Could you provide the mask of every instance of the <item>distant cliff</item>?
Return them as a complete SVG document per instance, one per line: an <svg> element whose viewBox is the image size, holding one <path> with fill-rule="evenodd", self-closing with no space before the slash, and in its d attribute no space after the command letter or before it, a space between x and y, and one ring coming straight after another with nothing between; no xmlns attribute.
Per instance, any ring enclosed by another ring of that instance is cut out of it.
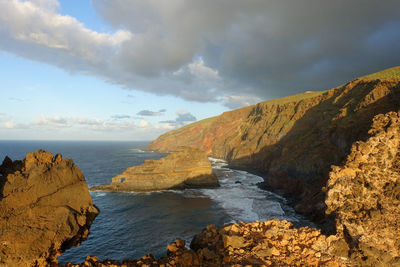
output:
<svg viewBox="0 0 400 267"><path fill-rule="evenodd" d="M311 92L263 102L255 105L224 113L219 116L203 120L164 134L150 144L148 150L169 151L181 145L196 147L205 151L211 156L228 160L231 165L241 168L250 168L267 173L267 185L290 196L299 198L296 210L313 216L313 220L320 221L325 218L325 194L322 189L326 184L331 165L339 165L349 153L351 145L357 140L366 140L374 115L396 110L400 107L400 67L397 67L356 79L346 84L330 90L318 92Z"/></svg>

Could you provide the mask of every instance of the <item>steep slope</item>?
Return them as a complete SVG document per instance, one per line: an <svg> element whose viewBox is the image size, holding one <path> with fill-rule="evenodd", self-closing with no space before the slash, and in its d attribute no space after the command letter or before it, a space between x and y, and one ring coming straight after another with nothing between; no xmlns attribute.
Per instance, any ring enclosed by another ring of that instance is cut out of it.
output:
<svg viewBox="0 0 400 267"><path fill-rule="evenodd" d="M296 211L309 214L318 222L325 218L324 192L322 190L326 183L331 164L341 164L348 153L353 142L366 139L374 116L381 113L397 110L400 105L400 66L354 80L342 86L326 91L306 93L260 103L255 105L224 113L222 115L197 122L164 134L150 144L148 150L169 151L181 145L192 146L202 149L211 156L228 160L232 166L255 169L267 173L267 185L293 197L299 197Z"/></svg>
<svg viewBox="0 0 400 267"><path fill-rule="evenodd" d="M400 140L400 112L388 112L390 113L377 115L374 119L372 128L369 132L372 136L365 142L357 142L351 147L351 152L343 166L335 166L330 174L326 203L328 207L328 212L336 214L338 232L344 236L352 249L353 257L363 266L400 266Z"/></svg>
<svg viewBox="0 0 400 267"><path fill-rule="evenodd" d="M78 245L88 237L90 225L99 212L92 202L83 174L75 164L69 159L63 159L59 154L54 157L50 152L39 151L32 153L28 153L24 161L12 161L7 156L0 167L0 266L50 266L61 253L72 246Z"/></svg>

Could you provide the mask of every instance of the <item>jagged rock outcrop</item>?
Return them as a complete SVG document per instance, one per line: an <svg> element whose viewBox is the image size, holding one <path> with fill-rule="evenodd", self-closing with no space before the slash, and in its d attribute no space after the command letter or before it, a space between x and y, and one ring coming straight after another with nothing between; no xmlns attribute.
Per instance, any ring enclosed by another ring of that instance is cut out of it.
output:
<svg viewBox="0 0 400 267"><path fill-rule="evenodd" d="M50 266L50 262L56 262L56 257L65 250L80 243L87 238L90 226L99 212L92 202L84 176L77 166L69 159L63 159L59 153L54 158L51 153L40 150L36 152L28 153L24 161L13 161L7 156L0 167L0 266Z"/></svg>
<svg viewBox="0 0 400 267"><path fill-rule="evenodd" d="M168 245L167 257L156 260L152 255L148 255L139 260L127 260L123 262L108 260L99 263L96 257L88 256L86 262L75 265L68 262L67 267L86 266L191 266L315 266L337 267L342 266L351 266L345 254L348 249L347 244L335 236L325 236L318 230L307 228L293 229L293 225L287 221L272 220L264 222L257 222L245 224L233 224L218 228L213 225L209 225L199 234L195 236L190 245L190 249L185 248L185 240L178 240Z"/></svg>
<svg viewBox="0 0 400 267"><path fill-rule="evenodd" d="M372 120L375 115L397 110L400 105L400 67L397 67L354 80L344 85L327 91L306 93L268 101L240 109L224 113L219 116L200 121L162 135L150 144L148 150L169 151L180 145L186 145L199 148L205 151L211 156L228 160L231 166L261 171L267 174L266 185L298 200L295 208L299 212L308 214L316 221L323 221L325 217L325 195L322 189L326 184L331 165L339 165L349 153L351 145L357 140L366 140Z"/></svg>
<svg viewBox="0 0 400 267"><path fill-rule="evenodd" d="M103 185L92 187L91 190L120 191L137 191L141 192L171 189L193 188L218 186L218 182L217 177L213 174L211 166L206 154L199 149L187 147L178 147L170 154L159 160L146 160L143 165L130 167L121 174L112 178L112 183L108 185Z"/></svg>
<svg viewBox="0 0 400 267"><path fill-rule="evenodd" d="M334 166L328 182L326 204L328 208L328 212L336 215L338 230L347 241L352 250L352 257L362 265L375 266L400 266L400 112L390 112L386 114L377 115L374 119L372 127L369 132L372 136L365 142L357 142L351 147L351 152L343 166Z"/></svg>

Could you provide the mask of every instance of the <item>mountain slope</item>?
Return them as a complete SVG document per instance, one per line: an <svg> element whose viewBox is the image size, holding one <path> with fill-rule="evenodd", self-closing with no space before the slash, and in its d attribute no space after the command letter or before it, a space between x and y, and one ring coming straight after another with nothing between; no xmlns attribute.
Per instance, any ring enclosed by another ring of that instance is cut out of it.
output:
<svg viewBox="0 0 400 267"><path fill-rule="evenodd" d="M300 200L296 207L297 211L311 214L316 221L324 219L325 209L323 188L326 183L331 165L338 165L345 159L353 142L360 140L366 140L373 117L377 114L398 110L400 106L400 66L356 79L344 85L327 91L311 92L263 102L255 105L224 113L222 115L197 122L167 133L152 142L147 149L158 151L169 151L180 145L193 146L204 150L211 156L228 160L231 165L241 168L250 168L267 173L266 185Z"/></svg>

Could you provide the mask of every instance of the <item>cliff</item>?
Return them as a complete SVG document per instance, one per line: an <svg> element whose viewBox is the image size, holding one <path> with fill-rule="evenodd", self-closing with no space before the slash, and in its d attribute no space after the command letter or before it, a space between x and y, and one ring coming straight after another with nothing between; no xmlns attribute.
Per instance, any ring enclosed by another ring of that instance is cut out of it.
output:
<svg viewBox="0 0 400 267"><path fill-rule="evenodd" d="M288 196L298 198L296 211L310 215L316 221L323 221L325 217L325 193L321 190L326 184L331 165L339 165L349 153L351 145L357 140L366 140L372 119L375 115L395 110L400 106L400 66L356 79L342 86L326 91L306 93L268 101L233 111L226 112L221 115L191 124L165 134L156 139L148 146L148 150L163 151L170 151L181 145L196 147L206 151L209 156L225 159L234 167L258 170L267 174L266 182L268 187L278 190Z"/></svg>
<svg viewBox="0 0 400 267"><path fill-rule="evenodd" d="M198 149L189 147L178 147L170 154L159 160L146 160L145 163L139 166L134 166L127 169L122 173L112 178L112 184L96 186L90 189L92 190L121 191L152 191L170 189L195 188L202 187L218 186L218 181L215 175L212 171L211 164L208 159L206 154L202 151Z"/></svg>
<svg viewBox="0 0 400 267"><path fill-rule="evenodd" d="M63 159L59 153L55 157L50 153L39 150L33 153L28 153L24 161L13 161L7 156L0 167L0 266L50 266L51 262L56 262L56 257L72 246L78 245L88 237L90 225L99 212L92 202L83 174L75 164L69 159Z"/></svg>
<svg viewBox="0 0 400 267"><path fill-rule="evenodd" d="M371 136L366 142L357 142L351 147L351 152L343 166L334 166L328 182L326 203L328 207L328 212L336 215L336 223L338 231L348 243L352 250L352 258L361 265L376 266L400 266L400 130L400 112L390 112L386 114L377 115L374 119L372 127L369 132Z"/></svg>

